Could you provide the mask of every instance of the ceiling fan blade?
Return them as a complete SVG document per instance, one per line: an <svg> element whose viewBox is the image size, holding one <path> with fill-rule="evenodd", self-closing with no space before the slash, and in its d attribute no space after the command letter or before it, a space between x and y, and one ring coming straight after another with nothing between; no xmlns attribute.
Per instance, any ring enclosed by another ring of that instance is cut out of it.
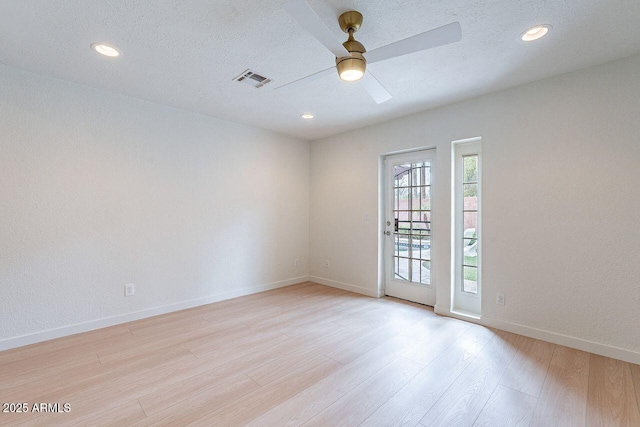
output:
<svg viewBox="0 0 640 427"><path fill-rule="evenodd" d="M329 74L336 73L335 67L331 67L326 69L307 76L291 82L285 84L278 87L274 88L274 90L295 88L300 84L303 83L305 84L312 81L325 76Z"/></svg>
<svg viewBox="0 0 640 427"><path fill-rule="evenodd" d="M459 22L452 23L402 40L401 40L365 53L367 63L372 63L440 46L460 41L462 37L461 27Z"/></svg>
<svg viewBox="0 0 640 427"><path fill-rule="evenodd" d="M361 83L364 88L371 96L377 104L380 104L387 101L392 98L392 96L373 75L370 71L366 71L365 74L361 80Z"/></svg>
<svg viewBox="0 0 640 427"><path fill-rule="evenodd" d="M306 29L310 33L337 57L349 56L349 53L339 41L305 0L292 0L283 5L284 9Z"/></svg>

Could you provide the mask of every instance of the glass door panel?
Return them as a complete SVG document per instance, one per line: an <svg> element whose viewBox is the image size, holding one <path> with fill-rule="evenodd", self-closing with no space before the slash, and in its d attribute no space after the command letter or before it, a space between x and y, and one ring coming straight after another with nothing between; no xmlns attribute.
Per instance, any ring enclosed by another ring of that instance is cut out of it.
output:
<svg viewBox="0 0 640 427"><path fill-rule="evenodd" d="M434 164L434 149L396 156L391 156L386 159L387 182L387 225L385 233L387 240L386 248L392 246L386 251L386 294L431 305L435 304L435 289L432 285L431 263L432 229L432 180Z"/></svg>

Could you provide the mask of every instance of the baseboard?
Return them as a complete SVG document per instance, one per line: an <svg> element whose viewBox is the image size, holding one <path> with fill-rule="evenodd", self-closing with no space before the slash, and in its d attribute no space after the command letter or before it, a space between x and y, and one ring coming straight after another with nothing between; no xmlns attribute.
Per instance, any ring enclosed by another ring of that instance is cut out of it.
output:
<svg viewBox="0 0 640 427"><path fill-rule="evenodd" d="M357 293L376 298L378 298L382 296L380 292L376 291L366 288L332 280L316 276L310 276L309 280L320 284Z"/></svg>
<svg viewBox="0 0 640 427"><path fill-rule="evenodd" d="M636 364L640 364L640 353L633 351L575 337L536 328L516 323L488 317L484 316L478 319L471 318L466 316L461 316L451 312L448 308L436 305L434 308L436 314L452 317L505 331L580 350Z"/></svg>
<svg viewBox="0 0 640 427"><path fill-rule="evenodd" d="M214 294L209 296L139 311L85 322L16 337L0 340L0 351L11 349L66 336L103 328L159 315L244 296L292 285L310 280L309 276L301 276L286 280Z"/></svg>

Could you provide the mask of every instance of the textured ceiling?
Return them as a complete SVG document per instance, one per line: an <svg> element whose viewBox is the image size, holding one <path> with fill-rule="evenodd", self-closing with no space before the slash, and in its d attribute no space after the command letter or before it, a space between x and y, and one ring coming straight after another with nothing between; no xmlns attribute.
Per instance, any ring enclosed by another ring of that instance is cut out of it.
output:
<svg viewBox="0 0 640 427"><path fill-rule="evenodd" d="M174 107L276 131L311 140L501 89L640 53L640 0L450 0L446 1L402 0L308 0L310 4L339 39L346 39L337 24L337 15L352 8L364 14L364 24L356 36L369 50L454 21L462 23L462 42L370 65L377 78L393 95L393 99L378 106L357 83L343 83L332 74L290 92L269 89L334 65L334 57L282 9L283 0L105 0L99 1L3 0L0 5L0 63ZM231 80L247 67L275 81L259 90ZM525 29L539 23L553 24L552 33L537 42L524 44L518 37ZM110 42L124 53L116 61L96 55L88 46L94 42ZM306 122L298 116L304 112L313 112L317 118Z"/></svg>

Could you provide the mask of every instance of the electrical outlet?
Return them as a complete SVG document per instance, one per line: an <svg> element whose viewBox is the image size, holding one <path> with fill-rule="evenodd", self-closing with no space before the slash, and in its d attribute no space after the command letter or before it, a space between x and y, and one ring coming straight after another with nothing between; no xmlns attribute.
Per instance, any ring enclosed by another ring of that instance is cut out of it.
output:
<svg viewBox="0 0 640 427"><path fill-rule="evenodd" d="M330 266L330 262L331 261L327 260L325 262L325 268L327 268L327 270Z"/></svg>
<svg viewBox="0 0 640 427"><path fill-rule="evenodd" d="M295 259L294 262L294 266L297 267L299 266L299 259Z"/></svg>
<svg viewBox="0 0 640 427"><path fill-rule="evenodd" d="M496 304L499 305L504 306L505 304L505 295L502 293L497 293L496 296Z"/></svg>
<svg viewBox="0 0 640 427"><path fill-rule="evenodd" d="M133 284L126 284L125 287L125 297L127 297L135 295L135 285Z"/></svg>

